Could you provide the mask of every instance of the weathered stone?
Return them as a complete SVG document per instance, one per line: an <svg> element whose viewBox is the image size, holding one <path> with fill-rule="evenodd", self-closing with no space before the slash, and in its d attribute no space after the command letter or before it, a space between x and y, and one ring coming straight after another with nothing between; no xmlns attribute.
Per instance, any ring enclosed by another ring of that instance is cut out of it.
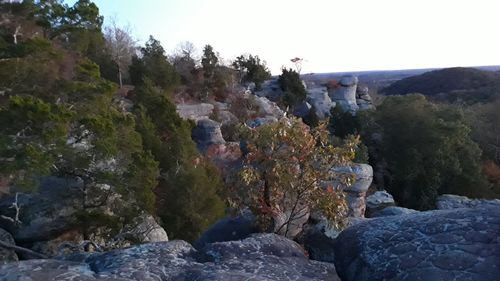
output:
<svg viewBox="0 0 500 281"><path fill-rule="evenodd" d="M18 260L18 257L16 253L12 250L5 249L1 247L0 248L0 265L3 264L16 261ZM0 228L0 241L13 245L15 245L15 242L13 238L9 233L4 230Z"/></svg>
<svg viewBox="0 0 500 281"><path fill-rule="evenodd" d="M255 95L259 97L264 97L272 101L276 101L280 99L282 97L283 93L280 86L279 85L277 79L271 79L273 80L268 80L263 82L259 91L255 91Z"/></svg>
<svg viewBox="0 0 500 281"><path fill-rule="evenodd" d="M339 82L340 87L329 89L329 94L333 102L335 102L337 106L339 106L345 111L357 111L359 108L356 102L356 93L358 81L357 77L350 75L348 75L341 78Z"/></svg>
<svg viewBox="0 0 500 281"><path fill-rule="evenodd" d="M258 234L240 241L213 243L197 252L188 242L178 241L152 243L104 253L97 253L86 255L74 255L61 260L32 260L7 264L0 267L0 280L8 281L24 279L33 281L58 280L140 280L144 281L161 280L332 280L339 280L333 264L312 261L307 258L299 245L288 239L272 234Z"/></svg>
<svg viewBox="0 0 500 281"><path fill-rule="evenodd" d="M214 105L206 103L201 103L197 104L179 104L175 107L177 108L177 112L181 118L188 120L189 119L190 120L197 121L201 119L207 119L212 113L214 109Z"/></svg>
<svg viewBox="0 0 500 281"><path fill-rule="evenodd" d="M360 110L364 110L373 109L374 107L371 97L369 94L369 91L367 87L363 86L359 87L358 85L356 93L356 102Z"/></svg>
<svg viewBox="0 0 500 281"><path fill-rule="evenodd" d="M339 235L335 242L335 264L342 280L348 281L355 280L359 281L368 280L493 280L500 276L500 235L500 205L479 208L444 210L422 212L409 215L375 218L348 228Z"/></svg>
<svg viewBox="0 0 500 281"><path fill-rule="evenodd" d="M316 88L308 89L307 100L308 103L315 108L317 117L320 119L324 119L330 116L331 107L335 107L335 103L331 99L325 86L320 88Z"/></svg>
<svg viewBox="0 0 500 281"><path fill-rule="evenodd" d="M151 215L144 213L143 214L134 218L133 222L125 227L124 230L128 235L129 239L136 241L140 243L161 242L168 241L168 236L166 232L156 221Z"/></svg>
<svg viewBox="0 0 500 281"><path fill-rule="evenodd" d="M361 193L366 192L371 184L373 179L373 169L370 165L366 164L354 164L347 166L337 167L333 169L335 173L339 174L348 175L353 175L355 179L354 184L343 188L343 190L352 192Z"/></svg>
<svg viewBox="0 0 500 281"><path fill-rule="evenodd" d="M224 144L225 142L222 135L221 130L221 124L215 121L208 119L199 119L196 126L193 130L192 135L193 140L197 143L198 149L201 151L205 151L210 145L217 144Z"/></svg>
<svg viewBox="0 0 500 281"><path fill-rule="evenodd" d="M470 208L490 206L500 206L500 200L498 199L491 200L481 199L471 199L467 197L463 196L453 195L449 194L445 194L438 197L437 202L437 208L443 210L449 209L464 208Z"/></svg>
<svg viewBox="0 0 500 281"><path fill-rule="evenodd" d="M370 217L379 217L392 216L405 215L418 213L419 211L402 207L394 206L390 206L378 211L374 211L376 212L371 213Z"/></svg>
<svg viewBox="0 0 500 281"><path fill-rule="evenodd" d="M383 190L384 191L377 191L366 198L366 212L367 216L369 216L374 213L380 211L385 208L390 206L394 206L395 204L394 200L391 194L390 195L387 191Z"/></svg>
<svg viewBox="0 0 500 281"><path fill-rule="evenodd" d="M304 117L308 115L310 110L312 106L307 102L304 102L300 103L294 107L293 114L298 117Z"/></svg>

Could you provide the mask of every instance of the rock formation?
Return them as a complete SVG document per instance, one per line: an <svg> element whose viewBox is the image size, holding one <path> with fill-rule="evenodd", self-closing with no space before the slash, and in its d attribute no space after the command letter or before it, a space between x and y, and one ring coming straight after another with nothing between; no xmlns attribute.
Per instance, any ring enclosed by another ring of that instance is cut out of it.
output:
<svg viewBox="0 0 500 281"><path fill-rule="evenodd" d="M359 110L364 110L373 109L374 107L371 97L369 94L369 89L365 86L359 86L361 87L357 87L356 94L356 102L359 108Z"/></svg>
<svg viewBox="0 0 500 281"><path fill-rule="evenodd" d="M473 208L489 206L500 206L500 199L493 200L477 199L469 199L468 197L448 194L438 196L437 203L437 208L442 210L460 208Z"/></svg>
<svg viewBox="0 0 500 281"><path fill-rule="evenodd" d="M196 127L192 130L192 136L193 140L197 143L198 149L201 151L206 151L209 146L215 144L225 144L225 140L223 138L221 131L221 124L215 121L206 118L198 120Z"/></svg>
<svg viewBox="0 0 500 281"><path fill-rule="evenodd" d="M176 106L177 112L181 118L188 120L198 121L198 120L207 118L211 115L214 110L214 105L207 103L199 103L197 104L179 104Z"/></svg>
<svg viewBox="0 0 500 281"><path fill-rule="evenodd" d="M344 176L354 175L355 179L354 184L347 186L342 187L342 189L346 194L346 198L348 203L349 209L349 217L364 217L366 206L366 192L370 186L372 182L373 178L373 170L371 166L367 164L354 164L350 166L340 167L334 168L334 172L340 175L346 175ZM338 182L333 185L344 185Z"/></svg>
<svg viewBox="0 0 500 281"><path fill-rule="evenodd" d="M388 191L382 190L384 191L377 191L366 198L366 213L368 216L390 206L395 206L395 203L393 198L392 195L387 192Z"/></svg>
<svg viewBox="0 0 500 281"><path fill-rule="evenodd" d="M336 105L331 99L326 88L327 87L315 87L317 88L307 89L307 102L312 106L314 106L317 115L319 119L324 119L330 116L330 112L332 108Z"/></svg>
<svg viewBox="0 0 500 281"><path fill-rule="evenodd" d="M123 281L136 280L146 281L153 280L325 280L339 281L333 264L309 260L300 246L291 240L272 234L257 234L243 240L210 244L197 251L187 242L178 240L176 241L146 244L104 253L82 254L63 257L57 260L32 260L10 263L6 265L0 266L0 280L11 281L23 279L36 281L55 280L119 280Z"/></svg>
<svg viewBox="0 0 500 281"><path fill-rule="evenodd" d="M341 78L339 82L339 87L333 89L329 89L329 94L332 100L345 111L356 112L359 108L356 101L356 94L358 81L357 77L350 75Z"/></svg>
<svg viewBox="0 0 500 281"><path fill-rule="evenodd" d="M19 217L20 223L16 223L4 218L0 218L0 227L8 231L19 245L27 247L49 256L53 256L58 254L63 244L71 243L75 245L82 243L84 239L79 215L84 211L82 200L81 182L54 177L47 177L41 179L37 192L27 194L19 193L17 197L17 203L20 207ZM168 241L166 233L149 214L137 214L138 218L131 223L124 226L124 241L146 242ZM86 204L96 204L96 208L84 209L89 212L94 211L112 216L128 204L122 200L119 194L109 189L105 203L101 204L91 201ZM88 230L89 238L94 242L101 244L108 242L113 237L108 237L115 231L111 227L103 226L93 231ZM11 206L16 200L16 196L11 196L0 200L0 215L9 218L15 218L15 210ZM89 195L89 200L101 200L100 196L93 199ZM129 242L122 245L130 245Z"/></svg>
<svg viewBox="0 0 500 281"><path fill-rule="evenodd" d="M18 257L16 253L12 250L7 249L0 247L0 265L11 262L14 262L18 260ZM12 236L6 231L0 228L0 242L3 242L11 245L15 245L15 242Z"/></svg>
<svg viewBox="0 0 500 281"><path fill-rule="evenodd" d="M375 218L348 228L341 233L336 240L334 245L335 257L335 264L340 277L345 281L388 280L496 280L500 274L500 206L485 207L479 208L429 211L406 215Z"/></svg>

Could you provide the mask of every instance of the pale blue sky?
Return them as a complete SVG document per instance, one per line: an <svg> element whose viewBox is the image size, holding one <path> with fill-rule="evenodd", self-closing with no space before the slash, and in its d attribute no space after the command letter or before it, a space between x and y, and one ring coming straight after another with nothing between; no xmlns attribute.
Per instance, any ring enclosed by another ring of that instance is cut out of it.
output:
<svg viewBox="0 0 500 281"><path fill-rule="evenodd" d="M277 74L282 66L291 66L290 59L294 57L304 57L303 73L364 70L486 65L500 65L500 1L496 0L324 0L120 0L94 0L106 18L115 16L121 24L130 23L136 37L144 41L151 34L161 41L166 50L171 53L180 41L192 41L200 51L206 43L211 44L225 59L230 60L242 53L255 54L266 60L273 74Z"/></svg>

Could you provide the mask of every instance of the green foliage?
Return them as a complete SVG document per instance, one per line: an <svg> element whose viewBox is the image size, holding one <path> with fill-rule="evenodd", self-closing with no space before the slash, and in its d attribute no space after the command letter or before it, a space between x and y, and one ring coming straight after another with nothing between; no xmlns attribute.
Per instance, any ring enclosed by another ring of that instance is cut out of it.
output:
<svg viewBox="0 0 500 281"><path fill-rule="evenodd" d="M155 159L159 164L161 175L159 184L156 189L157 201L157 214L162 220L163 224L169 233L170 237L177 239L195 240L199 234L224 214L224 203L218 195L222 186L218 173L207 163L200 159L195 144L191 139L192 124L181 119L176 112L175 106L168 100L167 95L153 85L151 81L146 80L143 86L136 90L136 106L137 130L142 134L144 149L150 151Z"/></svg>
<svg viewBox="0 0 500 281"><path fill-rule="evenodd" d="M500 100L495 101L495 102L483 104L477 104L467 109L467 117L471 125L472 133L472 137L479 145L483 152L483 157L493 161L500 166Z"/></svg>
<svg viewBox="0 0 500 281"><path fill-rule="evenodd" d="M416 76L409 77L396 82L382 90L385 94L392 95L401 95L413 93L420 93L432 98L434 100L452 102L460 101L470 104L480 102L488 102L500 98L500 74L496 72L485 71L477 69L456 67L432 71Z"/></svg>
<svg viewBox="0 0 500 281"><path fill-rule="evenodd" d="M203 72L203 73L205 80L209 81L213 80L217 68L219 64L219 60L213 49L214 48L210 45L206 45L204 48L203 52L203 56L201 61Z"/></svg>
<svg viewBox="0 0 500 281"><path fill-rule="evenodd" d="M264 230L281 234L287 236L289 227L298 221L302 215L304 208L320 211L327 217L332 224L342 228L347 209L343 194L332 186L324 188L322 183L330 181L334 178L340 182L348 184L351 179L332 174L332 167L349 164L354 156L354 149L358 141L352 138L342 146L335 146L331 143L324 123L312 129L297 119L288 119L284 118L278 122L248 130L245 139L248 151L243 168L234 175L230 196L233 206L240 208L249 207L258 217ZM278 224L277 219L280 215L289 212L289 217L282 225Z"/></svg>
<svg viewBox="0 0 500 281"><path fill-rule="evenodd" d="M261 59L257 56L248 55L249 56L242 55L237 57L233 64L234 68L242 73L242 80L246 82L254 82L257 90L261 89L261 84L266 80L271 78L271 74L266 66L265 62L261 62Z"/></svg>
<svg viewBox="0 0 500 281"><path fill-rule="evenodd" d="M131 81L135 86L139 86L143 85L146 79L149 79L154 85L166 90L171 89L179 84L180 78L172 64L168 60L165 54L165 51L158 40L151 36L144 48L141 48L141 57L133 56L129 70Z"/></svg>
<svg viewBox="0 0 500 281"><path fill-rule="evenodd" d="M359 117L348 111L343 111L340 106L336 106L331 109L331 116L329 122L329 129L331 134L338 137L343 138L349 135L355 135L359 133L361 129L361 125L360 122Z"/></svg>
<svg viewBox="0 0 500 281"><path fill-rule="evenodd" d="M313 128L318 126L320 121L318 117L316 112L316 108L313 106L312 106L307 115L302 118L304 123Z"/></svg>
<svg viewBox="0 0 500 281"><path fill-rule="evenodd" d="M278 82L282 90L284 91L283 102L287 107L293 108L297 104L306 100L307 94L306 90L304 86L301 81L299 73L291 69L282 68L282 74L278 77Z"/></svg>
<svg viewBox="0 0 500 281"><path fill-rule="evenodd" d="M408 95L406 96L395 96L386 98L373 114L374 122L367 135L377 131L382 134L382 142L379 148L382 152L383 158L387 163L390 180L386 187L402 206L424 210L434 207L436 198L439 194L450 193L474 197L488 197L492 195L484 176L481 174L480 165L481 150L470 138L470 130L465 121L463 112L455 107L443 106L437 106L428 101L421 95Z"/></svg>

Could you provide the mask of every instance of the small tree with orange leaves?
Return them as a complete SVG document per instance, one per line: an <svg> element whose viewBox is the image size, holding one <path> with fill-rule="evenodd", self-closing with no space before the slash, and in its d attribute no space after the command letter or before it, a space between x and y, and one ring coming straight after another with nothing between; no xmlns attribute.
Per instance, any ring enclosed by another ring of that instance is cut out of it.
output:
<svg viewBox="0 0 500 281"><path fill-rule="evenodd" d="M279 122L262 126L254 129L247 129L245 136L247 147L247 153L245 157L244 167L236 173L231 191L231 204L238 208L250 208L257 217L263 231L276 233L291 238L295 237L301 230L302 226L307 220L311 211L320 211L334 227L341 228L345 225L345 220L348 210L343 193L336 186L325 186L324 183L333 179L347 185L353 181L351 177L342 177L332 172L333 167L346 165L352 162L359 139L353 138L347 141L345 145L340 147L332 145L329 138L325 122L312 130L299 119L295 118L282 118Z"/></svg>

